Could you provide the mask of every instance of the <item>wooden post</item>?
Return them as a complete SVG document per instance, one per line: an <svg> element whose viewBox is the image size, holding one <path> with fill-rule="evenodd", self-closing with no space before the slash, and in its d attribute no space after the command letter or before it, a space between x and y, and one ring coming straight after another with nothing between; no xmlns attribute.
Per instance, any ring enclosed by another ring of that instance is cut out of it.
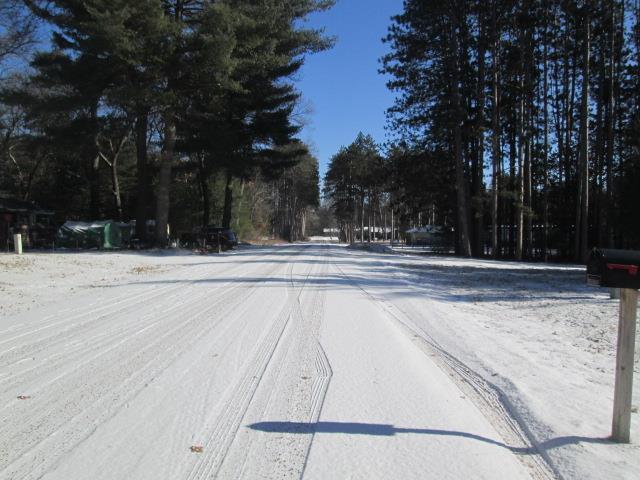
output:
<svg viewBox="0 0 640 480"><path fill-rule="evenodd" d="M16 254L21 255L22 255L23 251L22 239L22 235L20 234L15 234L13 235L14 245L14 250Z"/></svg>
<svg viewBox="0 0 640 480"><path fill-rule="evenodd" d="M391 246L393 246L394 238L394 212L392 208L391 210Z"/></svg>
<svg viewBox="0 0 640 480"><path fill-rule="evenodd" d="M612 430L612 439L619 443L630 443L630 428L634 359L635 335L638 295L638 291L633 289L621 289L621 296L617 345L616 368Z"/></svg>

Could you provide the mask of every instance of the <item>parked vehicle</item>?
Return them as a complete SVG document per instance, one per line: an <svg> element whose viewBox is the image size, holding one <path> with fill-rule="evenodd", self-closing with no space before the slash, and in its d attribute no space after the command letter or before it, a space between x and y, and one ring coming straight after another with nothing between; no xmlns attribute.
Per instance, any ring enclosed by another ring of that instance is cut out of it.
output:
<svg viewBox="0 0 640 480"><path fill-rule="evenodd" d="M183 233L180 237L180 245L187 248L200 248L214 250L226 250L232 249L239 244L234 230L213 226L208 226L189 233Z"/></svg>

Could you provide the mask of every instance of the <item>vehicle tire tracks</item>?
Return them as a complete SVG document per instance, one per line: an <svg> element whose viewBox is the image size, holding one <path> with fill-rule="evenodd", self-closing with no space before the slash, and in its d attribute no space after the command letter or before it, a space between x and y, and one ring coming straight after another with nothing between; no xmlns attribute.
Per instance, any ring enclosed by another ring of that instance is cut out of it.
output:
<svg viewBox="0 0 640 480"><path fill-rule="evenodd" d="M203 273L195 277L188 277L171 281L176 283L158 288L150 288L146 292L124 295L114 302L91 309L73 313L71 316L58 321L48 322L43 322L34 329L27 330L4 340L0 341L0 345L9 344L23 338L28 339L25 343L14 345L0 353L0 368L7 367L13 363L24 358L32 357L43 350L59 343L65 343L69 336L77 335L84 330L92 328L92 325L102 320L123 315L133 310L138 310L141 304L149 304L156 300L165 298L169 295L178 292L188 285L193 285L207 278L211 273L210 269L205 268ZM54 334L46 334L34 342L33 335L48 331L55 328ZM45 318L51 319L54 315Z"/></svg>
<svg viewBox="0 0 640 480"><path fill-rule="evenodd" d="M3 428L12 434L0 438L0 465L3 473L34 471L28 468L15 469L13 464L26 462L40 471L58 457L86 438L103 422L115 414L119 408L146 387L188 348L199 340L202 334L215 328L225 317L225 313L234 307L235 301L246 300L258 287L254 284L248 292L247 286L241 283L225 291L225 295L213 302L203 299L199 302L195 302L181 312L181 320L176 322L170 311L163 317L172 327L159 336L152 336L153 340L149 342L149 335L123 338L122 343L136 340L138 345L134 357L123 358L114 348L110 348L109 368L105 370L103 361L91 368L86 368L90 361L85 363L82 370L73 369L82 373L56 382L51 386L59 392L52 397L65 400L50 405L46 404L47 400L36 395L29 401L18 404L11 416L4 419ZM57 455L52 455L42 447L44 443L54 443ZM216 313L216 321L212 321L209 315L212 311ZM17 425L26 418L30 418L27 425ZM46 396L52 398L49 390ZM28 478L22 474L19 478Z"/></svg>
<svg viewBox="0 0 640 480"><path fill-rule="evenodd" d="M543 450L539 449L528 427L512 414L514 410L506 396L499 388L486 380L463 362L443 349L432 336L414 323L411 319L415 316L419 317L423 314L417 311L407 312L371 293L340 267L337 263L333 262L337 273L357 288L392 319L397 326L447 375L474 404L506 442L507 446L527 469L528 473L536 480L549 480L562 478L549 457Z"/></svg>
<svg viewBox="0 0 640 480"><path fill-rule="evenodd" d="M46 357L25 369L13 372L0 379L0 385L2 392L6 392L20 384L23 392L37 393L29 388L29 382L40 379L48 372L56 372L56 376L45 383L39 382L39 390L58 380L63 376L78 370L89 362L108 352L112 349L102 350L96 355L95 351L109 343L117 347L123 345L122 339L132 339L150 328L162 327L163 322L171 321L173 313L181 313L182 304L173 302L171 297L165 297L160 305L141 315L134 322L125 314L130 312L120 312L118 325L110 330L102 332L88 341L83 340L81 336L75 342L76 349L67 349L57 353L53 357ZM229 290L222 288L217 288L212 297L208 289L201 288L195 297L191 299L193 303L206 299L210 301L216 301L227 296ZM200 279L196 278L186 282L178 288L176 294L178 298L184 297ZM79 359L73 370L59 373L59 368L75 358ZM232 280L223 284L223 288L236 282L241 279L255 272L248 271ZM68 338L61 341L67 348L70 344ZM0 412L8 407L11 403L7 403L0 408ZM136 314L142 308L138 305L135 309ZM168 307L163 306L169 301L172 305ZM53 348L58 345L54 342L49 348ZM144 323L150 319L151 323ZM90 353L88 361L86 355Z"/></svg>
<svg viewBox="0 0 640 480"><path fill-rule="evenodd" d="M233 394L226 402L227 408L219 416L204 446L205 455L194 467L188 476L189 480L216 478L222 469L227 473L225 477L245 478L248 474L244 469L251 454L259 455L265 460L265 452L254 447L255 432L238 437L238 431L249 409L260 409L258 415L266 415L270 408L277 386L283 381L303 382L302 387L308 391L310 387L307 376L300 377L301 361L300 349L312 355L316 359L306 363L319 366L317 371L328 379L331 372L325 357L317 359L318 350L308 348L308 344L317 340L317 335L310 330L309 324L319 325L323 308L323 295L314 295L313 308L313 320L309 321L303 310L301 299L314 268L310 268L306 276L299 285L295 283L293 272L295 264L290 262L288 272L289 284L286 290L287 299L272 325L269 333L264 339L248 370ZM316 388L315 402L306 403L306 418L313 422L318 417L322 402L323 393L326 389L327 380L319 382ZM233 444L234 453L234 465L224 463ZM286 400L295 404L300 400L295 393ZM303 448L306 459L310 441ZM271 362L277 351L278 365ZM282 380L291 374L296 375L295 379ZM269 369L269 380L265 380L267 369ZM253 401L258 391L259 400ZM301 342L301 338L308 338L307 342ZM292 448L291 444L287 442L287 447Z"/></svg>

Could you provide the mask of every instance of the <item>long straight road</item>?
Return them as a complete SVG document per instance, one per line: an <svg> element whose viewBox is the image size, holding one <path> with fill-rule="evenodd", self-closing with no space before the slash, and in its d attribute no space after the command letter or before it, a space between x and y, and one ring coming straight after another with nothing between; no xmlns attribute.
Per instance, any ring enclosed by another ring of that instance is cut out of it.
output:
<svg viewBox="0 0 640 480"><path fill-rule="evenodd" d="M113 282L71 299L0 320L0 479L185 479L238 478L373 479L544 478L546 474L527 445L515 444L503 427L504 419L473 396L472 381L411 328L411 315L429 315L428 311L405 312L375 295L381 291L415 295L392 275L379 275L381 265L369 254L329 245L296 245L277 247L250 248L223 255L201 256L201 261L134 281Z"/></svg>

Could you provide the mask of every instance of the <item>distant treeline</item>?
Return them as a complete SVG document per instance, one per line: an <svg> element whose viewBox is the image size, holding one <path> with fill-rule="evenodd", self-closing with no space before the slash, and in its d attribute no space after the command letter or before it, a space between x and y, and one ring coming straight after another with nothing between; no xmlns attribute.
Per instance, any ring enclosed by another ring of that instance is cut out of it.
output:
<svg viewBox="0 0 640 480"><path fill-rule="evenodd" d="M343 222L356 223L357 209L339 200L347 195L375 205L382 193L367 196L367 192L384 192L383 207L392 209L404 225L433 223L455 227L457 252L465 256L489 254L500 257L546 259L550 256L582 260L592 246L640 249L640 1L609 0L524 0L516 1L494 0L405 0L403 13L395 17L385 39L391 50L382 60L382 72L392 76L387 86L398 94L395 104L388 112L388 127L396 139L383 162L373 153L369 163L379 169L377 181L348 180L356 183L337 192L331 171L327 178L336 213ZM348 148L334 158L334 165Z"/></svg>
<svg viewBox="0 0 640 480"><path fill-rule="evenodd" d="M294 88L291 77L301 68L305 56L330 47L332 42L319 31L305 27L303 20L312 12L329 8L334 0L216 0L4 0L0 6L0 191L55 209L58 218L137 220L138 238L165 245L168 222L176 232L213 222L229 227L245 222L248 234L273 234L295 240L303 235L308 210L318 204L318 165L306 146L296 139L300 124L299 94ZM156 239L144 239L147 219L156 220Z"/></svg>

